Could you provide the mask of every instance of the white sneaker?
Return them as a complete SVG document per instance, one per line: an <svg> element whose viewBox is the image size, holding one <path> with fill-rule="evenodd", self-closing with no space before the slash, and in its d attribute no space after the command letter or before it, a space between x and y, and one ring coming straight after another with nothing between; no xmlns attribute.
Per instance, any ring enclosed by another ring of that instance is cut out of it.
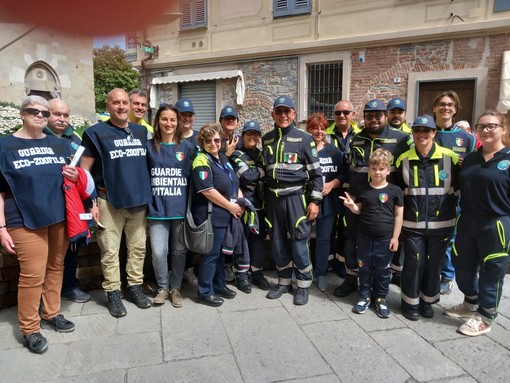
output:
<svg viewBox="0 0 510 383"><path fill-rule="evenodd" d="M158 291L157 296L154 298L153 303L154 304L160 305L164 304L169 295L169 291L168 289L160 288Z"/></svg>
<svg viewBox="0 0 510 383"><path fill-rule="evenodd" d="M475 316L466 322L458 328L458 331L463 334L469 336L476 336L484 334L490 332L491 328L489 324L485 323L479 316Z"/></svg>
<svg viewBox="0 0 510 383"><path fill-rule="evenodd" d="M464 302L460 303L460 304L444 309L444 314L450 317L457 318L467 318L465 319L474 318L477 314L477 305L469 305Z"/></svg>
<svg viewBox="0 0 510 383"><path fill-rule="evenodd" d="M185 270L183 276L183 280L187 282L190 285L194 287L197 287L198 285L198 280L194 272L193 268L190 268Z"/></svg>

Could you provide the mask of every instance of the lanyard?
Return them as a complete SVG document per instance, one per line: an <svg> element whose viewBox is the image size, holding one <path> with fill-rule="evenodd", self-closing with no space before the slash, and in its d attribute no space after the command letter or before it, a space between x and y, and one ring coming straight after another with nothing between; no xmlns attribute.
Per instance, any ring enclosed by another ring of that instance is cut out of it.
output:
<svg viewBox="0 0 510 383"><path fill-rule="evenodd" d="M227 174L231 182L232 192L234 197L237 198L237 189L233 179L232 175L227 166L222 163L221 159L215 160L210 154L206 152L207 157L209 158L210 162L214 163L214 164Z"/></svg>

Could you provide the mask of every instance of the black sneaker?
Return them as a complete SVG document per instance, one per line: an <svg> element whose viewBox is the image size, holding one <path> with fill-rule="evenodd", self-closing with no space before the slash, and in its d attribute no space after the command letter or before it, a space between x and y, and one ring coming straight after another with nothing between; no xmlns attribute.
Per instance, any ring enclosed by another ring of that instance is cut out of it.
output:
<svg viewBox="0 0 510 383"><path fill-rule="evenodd" d="M384 298L377 298L375 301L377 315L381 318L385 318L383 319L389 318L391 314L389 309Z"/></svg>
<svg viewBox="0 0 510 383"><path fill-rule="evenodd" d="M84 292L77 287L73 289L65 292L61 292L61 298L65 300L69 300L73 301L77 303L85 303L89 301L90 301L91 297L90 295Z"/></svg>
<svg viewBox="0 0 510 383"><path fill-rule="evenodd" d="M142 286L140 285L136 285L132 286L127 287L127 298L130 302L134 303L137 307L143 309L148 308L152 306L152 302L143 294Z"/></svg>
<svg viewBox="0 0 510 383"><path fill-rule="evenodd" d="M294 297L293 301L294 305L304 305L308 303L308 301L309 293L308 288L304 288L298 287L296 294Z"/></svg>
<svg viewBox="0 0 510 383"><path fill-rule="evenodd" d="M48 320L42 319L42 322L44 325L52 327L54 330L60 333L66 333L73 332L75 329L75 324L72 322L66 319L65 318L62 314L58 314L57 316L52 319Z"/></svg>
<svg viewBox="0 0 510 383"><path fill-rule="evenodd" d="M282 285L278 284L275 288L272 289L267 293L266 298L271 299L277 299L279 298L285 293L292 291L292 285Z"/></svg>
<svg viewBox="0 0 510 383"><path fill-rule="evenodd" d="M48 348L48 344L47 339L40 333L39 332L30 334L24 336L25 343L24 346L28 348L31 352L41 354L45 352Z"/></svg>
<svg viewBox="0 0 510 383"><path fill-rule="evenodd" d="M108 300L108 307L109 311L112 316L117 318L120 317L127 315L127 312L122 302L119 290L117 290L113 291L107 292Z"/></svg>
<svg viewBox="0 0 510 383"><path fill-rule="evenodd" d="M358 290L358 284L357 277L353 275L347 274L346 278L342 284L338 286L334 289L333 295L337 297L345 297Z"/></svg>

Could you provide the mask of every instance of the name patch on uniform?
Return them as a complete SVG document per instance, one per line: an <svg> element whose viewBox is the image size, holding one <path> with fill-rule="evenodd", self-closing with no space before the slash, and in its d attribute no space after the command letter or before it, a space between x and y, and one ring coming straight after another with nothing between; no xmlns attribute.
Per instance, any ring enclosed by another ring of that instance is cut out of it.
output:
<svg viewBox="0 0 510 383"><path fill-rule="evenodd" d="M296 137L288 137L287 140L287 142L301 142L302 140L302 138L300 137L294 138Z"/></svg>
<svg viewBox="0 0 510 383"><path fill-rule="evenodd" d="M297 153L284 153L284 162L287 163L297 163L298 161L298 157Z"/></svg>
<svg viewBox="0 0 510 383"><path fill-rule="evenodd" d="M506 170L510 167L510 161L508 160L501 160L497 165L498 169L501 170L505 171Z"/></svg>
<svg viewBox="0 0 510 383"><path fill-rule="evenodd" d="M397 139L395 138L391 138L393 139L383 139L382 142L385 143L389 144L390 143L397 143Z"/></svg>
<svg viewBox="0 0 510 383"><path fill-rule="evenodd" d="M464 144L464 139L459 137L455 139L455 142L457 146L463 146Z"/></svg>
<svg viewBox="0 0 510 383"><path fill-rule="evenodd" d="M378 197L380 202L382 203L386 203L388 200L388 194L386 193L380 193Z"/></svg>
<svg viewBox="0 0 510 383"><path fill-rule="evenodd" d="M462 147L458 147L454 146L453 148L452 146L452 151L461 153L465 153L467 149Z"/></svg>
<svg viewBox="0 0 510 383"><path fill-rule="evenodd" d="M185 157L183 152L176 152L176 158L178 161L182 161Z"/></svg>
<svg viewBox="0 0 510 383"><path fill-rule="evenodd" d="M208 175L208 172L206 171L199 171L199 177L202 181L203 180L207 179Z"/></svg>
<svg viewBox="0 0 510 383"><path fill-rule="evenodd" d="M449 173L445 170L441 170L439 173L439 178L444 181L445 180L449 177Z"/></svg>
<svg viewBox="0 0 510 383"><path fill-rule="evenodd" d="M265 139L263 144L265 145L268 145L274 142L274 137L273 139L266 140Z"/></svg>
<svg viewBox="0 0 510 383"><path fill-rule="evenodd" d="M362 145L366 142L363 140L359 141L354 141L353 140L352 145Z"/></svg>

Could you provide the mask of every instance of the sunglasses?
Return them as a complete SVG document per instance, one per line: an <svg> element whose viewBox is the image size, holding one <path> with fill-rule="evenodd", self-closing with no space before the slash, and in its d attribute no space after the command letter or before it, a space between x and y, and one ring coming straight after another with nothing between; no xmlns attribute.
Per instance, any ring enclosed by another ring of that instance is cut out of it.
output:
<svg viewBox="0 0 510 383"><path fill-rule="evenodd" d="M334 111L334 113L336 116L339 116L343 114L346 118L351 112L352 114L352 111L346 110L338 110Z"/></svg>
<svg viewBox="0 0 510 383"><path fill-rule="evenodd" d="M292 110L293 109L285 109L277 108L279 109L274 109L274 113L277 115L281 115L283 114L287 115L287 116L291 114Z"/></svg>
<svg viewBox="0 0 510 383"><path fill-rule="evenodd" d="M368 113L364 114L364 117L365 121L369 121L373 119L377 119L377 120L381 119L384 115L384 113L383 112L379 112L377 113Z"/></svg>
<svg viewBox="0 0 510 383"><path fill-rule="evenodd" d="M134 138L134 137L130 129L126 127L125 130L126 133L128 134L127 139L128 142L132 142Z"/></svg>
<svg viewBox="0 0 510 383"><path fill-rule="evenodd" d="M428 128L424 127L420 127L414 128L413 126L412 131L414 133L430 133L433 129Z"/></svg>
<svg viewBox="0 0 510 383"><path fill-rule="evenodd" d="M474 127L474 128L476 132L483 132L485 129L487 132L491 132L493 131L501 125L494 123L491 123L487 124L476 124Z"/></svg>
<svg viewBox="0 0 510 383"><path fill-rule="evenodd" d="M44 118L48 118L50 116L50 112L46 110L41 110L34 108L27 108L22 110L25 112L33 116L38 116L40 112L41 114Z"/></svg>
<svg viewBox="0 0 510 383"><path fill-rule="evenodd" d="M215 138L217 139L206 139L205 142L206 144L210 145L214 143L214 144L219 145L221 144L221 139L219 138Z"/></svg>

